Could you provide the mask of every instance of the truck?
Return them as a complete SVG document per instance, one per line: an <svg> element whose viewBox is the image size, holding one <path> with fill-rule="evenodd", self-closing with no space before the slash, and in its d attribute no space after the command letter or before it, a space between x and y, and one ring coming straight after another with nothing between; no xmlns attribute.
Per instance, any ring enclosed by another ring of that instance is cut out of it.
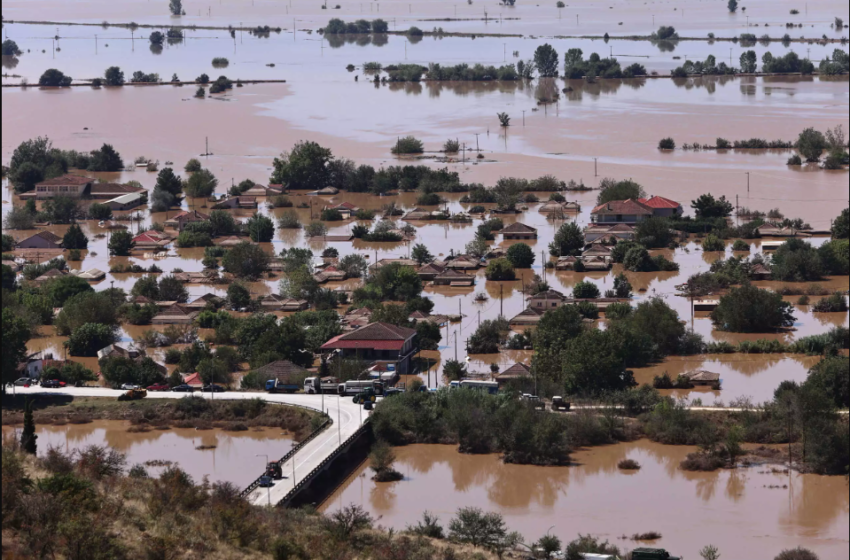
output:
<svg viewBox="0 0 850 560"><path fill-rule="evenodd" d="M339 395L343 396L352 395L358 395L363 391L370 388L373 389L375 394L381 396L384 392L384 383L378 380L349 380L344 383L338 384L337 388Z"/></svg>
<svg viewBox="0 0 850 560"><path fill-rule="evenodd" d="M449 387L451 389L472 389L486 392L493 395L498 394L499 390L498 382L488 381L463 379L459 381L451 381Z"/></svg>
<svg viewBox="0 0 850 560"><path fill-rule="evenodd" d="M131 389L120 395L119 394L118 401L127 401L143 399L147 396L147 391L144 389L138 388L140 389Z"/></svg>
<svg viewBox="0 0 850 560"><path fill-rule="evenodd" d="M265 390L270 393L294 393L301 389L301 384L287 380L283 380L279 378L274 378L266 380Z"/></svg>
<svg viewBox="0 0 850 560"><path fill-rule="evenodd" d="M640 547L632 550L632 560L681 560L681 558L672 556L664 549Z"/></svg>
<svg viewBox="0 0 850 560"><path fill-rule="evenodd" d="M277 462L268 462L264 475L276 480L278 480L283 477L281 465Z"/></svg>
<svg viewBox="0 0 850 560"><path fill-rule="evenodd" d="M303 387L304 392L308 394L318 394L322 393L331 394L337 393L339 384L336 378L332 377L325 377L320 379L319 377L309 377L304 380Z"/></svg>

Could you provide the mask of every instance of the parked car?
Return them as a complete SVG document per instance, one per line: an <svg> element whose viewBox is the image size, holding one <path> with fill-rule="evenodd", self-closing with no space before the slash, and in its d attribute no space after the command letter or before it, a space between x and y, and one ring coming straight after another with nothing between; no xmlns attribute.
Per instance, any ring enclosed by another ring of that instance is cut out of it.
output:
<svg viewBox="0 0 850 560"><path fill-rule="evenodd" d="M209 384L211 385L206 385L202 387L202 392L225 392L226 390L224 387L216 384Z"/></svg>
<svg viewBox="0 0 850 560"><path fill-rule="evenodd" d="M268 476L269 475L264 475L260 477L259 482L259 486L264 488L273 486L274 484L272 477Z"/></svg>
<svg viewBox="0 0 850 560"><path fill-rule="evenodd" d="M65 382L54 379L49 380L43 380L40 385L45 388L61 388L66 386Z"/></svg>
<svg viewBox="0 0 850 560"><path fill-rule="evenodd" d="M171 389L172 392L187 392L191 393L194 392L194 388L190 385L186 384L182 384L176 386Z"/></svg>
<svg viewBox="0 0 850 560"><path fill-rule="evenodd" d="M139 385L130 383L125 383L120 386L121 391L122 390L126 391L138 389L142 388Z"/></svg>
<svg viewBox="0 0 850 560"><path fill-rule="evenodd" d="M167 391L171 388L168 384L162 383L155 383L155 384L148 386L147 389L149 391Z"/></svg>
<svg viewBox="0 0 850 560"><path fill-rule="evenodd" d="M17 379L14 383L15 386L22 386L27 387L35 383L33 381L30 377L22 377Z"/></svg>

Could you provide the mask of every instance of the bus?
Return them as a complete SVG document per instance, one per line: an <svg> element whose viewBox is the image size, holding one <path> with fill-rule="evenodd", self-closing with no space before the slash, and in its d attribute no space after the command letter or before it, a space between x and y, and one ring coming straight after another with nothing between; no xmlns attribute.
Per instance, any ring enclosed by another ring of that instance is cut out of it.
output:
<svg viewBox="0 0 850 560"><path fill-rule="evenodd" d="M379 380L350 380L338 385L338 393L343 396L348 395L356 395L368 388L372 388L377 395L384 395L384 383Z"/></svg>
<svg viewBox="0 0 850 560"><path fill-rule="evenodd" d="M451 381L449 387L451 389L456 389L460 388L465 389L471 389L483 391L493 395L498 393L499 389L498 383L493 381L463 380L459 381Z"/></svg>

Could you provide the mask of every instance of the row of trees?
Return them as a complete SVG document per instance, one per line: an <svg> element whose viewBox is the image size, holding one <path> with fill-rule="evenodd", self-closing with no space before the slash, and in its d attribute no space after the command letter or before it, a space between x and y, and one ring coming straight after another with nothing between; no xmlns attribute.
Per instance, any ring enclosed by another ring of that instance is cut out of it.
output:
<svg viewBox="0 0 850 560"><path fill-rule="evenodd" d="M39 137L21 143L16 147L9 162L8 177L18 193L32 191L36 183L62 175L72 168L82 170L101 172L111 172L120 171L124 166L122 158L112 145L104 143L101 148L88 153L55 148L48 137Z"/></svg>

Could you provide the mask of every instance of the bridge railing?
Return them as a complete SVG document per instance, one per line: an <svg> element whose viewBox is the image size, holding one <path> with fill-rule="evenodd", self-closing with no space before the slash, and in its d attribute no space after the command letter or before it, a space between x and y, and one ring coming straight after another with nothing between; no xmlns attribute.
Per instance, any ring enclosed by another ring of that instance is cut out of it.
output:
<svg viewBox="0 0 850 560"><path fill-rule="evenodd" d="M346 448L353 442L362 435L365 430L369 428L368 418L359 429L339 446L315 468L298 482L276 505L281 505L285 504L293 498L300 491L319 473L338 457L342 452Z"/></svg>
<svg viewBox="0 0 850 560"><path fill-rule="evenodd" d="M306 438L295 446L279 460L275 462L278 466L282 466L287 461L291 458L301 449L311 441L317 437L320 433L334 423L329 416L323 423ZM256 489L260 485L260 480L265 473L264 473L258 477L244 490L240 493L240 497L244 498ZM296 405L286 405L289 406L298 406Z"/></svg>

